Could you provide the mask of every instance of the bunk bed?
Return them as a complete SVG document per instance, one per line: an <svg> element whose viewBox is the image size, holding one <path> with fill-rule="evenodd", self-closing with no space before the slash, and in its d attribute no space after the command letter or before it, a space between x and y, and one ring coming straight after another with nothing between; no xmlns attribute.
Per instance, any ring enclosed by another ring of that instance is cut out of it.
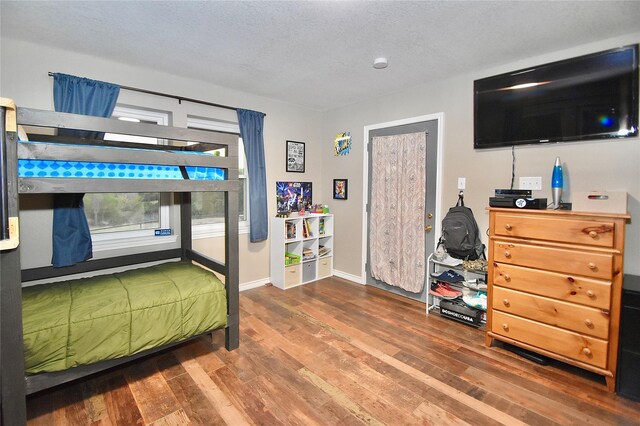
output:
<svg viewBox="0 0 640 426"><path fill-rule="evenodd" d="M0 312L1 424L23 424L26 420L26 395L128 362L224 327L226 348L231 351L239 346L238 266L238 138L218 133L16 107L12 101L3 98L0 103L0 160L2 164L0 208ZM88 261L64 268L45 267L21 269L20 261L19 196L26 194L89 193L94 192L172 192L180 210L179 248ZM225 193L225 262L221 263L193 250L191 228L191 192L218 191ZM162 146L50 135L56 128L151 137L166 141ZM28 141L18 140L18 125L31 129L53 129L36 136L30 131ZM79 165L83 171L59 173L63 166ZM225 147L226 156L206 155L207 151ZM24 283L38 280L55 282L24 287ZM109 275L111 268L133 269ZM107 334L99 337L97 332L107 330ZM224 285L216 274L224 277ZM110 170L117 173L97 173Z"/></svg>

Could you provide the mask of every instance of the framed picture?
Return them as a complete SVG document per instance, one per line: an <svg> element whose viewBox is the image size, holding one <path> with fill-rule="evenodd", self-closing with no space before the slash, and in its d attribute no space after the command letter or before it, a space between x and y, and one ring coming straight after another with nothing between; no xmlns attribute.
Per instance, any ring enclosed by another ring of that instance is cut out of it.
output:
<svg viewBox="0 0 640 426"><path fill-rule="evenodd" d="M333 199L348 200L348 179L333 179Z"/></svg>
<svg viewBox="0 0 640 426"><path fill-rule="evenodd" d="M286 150L286 172L292 172L305 173L305 143L301 142L291 141L287 141Z"/></svg>

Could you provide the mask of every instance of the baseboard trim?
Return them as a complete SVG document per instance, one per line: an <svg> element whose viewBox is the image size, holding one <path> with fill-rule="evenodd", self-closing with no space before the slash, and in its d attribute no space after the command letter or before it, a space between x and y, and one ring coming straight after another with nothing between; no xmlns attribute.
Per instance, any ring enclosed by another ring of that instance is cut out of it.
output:
<svg viewBox="0 0 640 426"><path fill-rule="evenodd" d="M333 275L337 277L341 278L360 284L365 285L365 283L362 277L358 276L334 269L333 271Z"/></svg>
<svg viewBox="0 0 640 426"><path fill-rule="evenodd" d="M257 280L251 282L241 283L239 286L239 290L240 292L263 286L271 283L270 278L265 278ZM365 285L361 277L341 271L333 269L333 275L337 277L341 278L360 284Z"/></svg>
<svg viewBox="0 0 640 426"><path fill-rule="evenodd" d="M263 286L270 283L270 278L264 278L262 279L250 282L242 283L239 285L239 290L240 292Z"/></svg>

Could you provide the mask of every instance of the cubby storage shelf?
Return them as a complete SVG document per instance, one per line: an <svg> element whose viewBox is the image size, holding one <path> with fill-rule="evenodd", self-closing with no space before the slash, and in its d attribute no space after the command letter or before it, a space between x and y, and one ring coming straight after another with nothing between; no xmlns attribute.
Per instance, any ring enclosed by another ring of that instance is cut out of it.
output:
<svg viewBox="0 0 640 426"><path fill-rule="evenodd" d="M286 218L273 218L271 230L271 255L270 266L271 282L280 289L287 289L333 275L333 214L309 214L304 216L297 216Z"/></svg>

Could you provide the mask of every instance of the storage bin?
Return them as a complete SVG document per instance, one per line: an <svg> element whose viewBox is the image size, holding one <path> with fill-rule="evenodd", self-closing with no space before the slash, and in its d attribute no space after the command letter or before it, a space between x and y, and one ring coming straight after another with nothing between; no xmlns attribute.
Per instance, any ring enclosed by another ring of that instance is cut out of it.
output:
<svg viewBox="0 0 640 426"><path fill-rule="evenodd" d="M328 256L330 257L321 258L318 262L318 272L317 277L318 279L327 277L332 275L332 257Z"/></svg>
<svg viewBox="0 0 640 426"><path fill-rule="evenodd" d="M301 283L300 270L300 265L296 265L292 266L285 266L285 287L291 287L297 285Z"/></svg>
<svg viewBox="0 0 640 426"><path fill-rule="evenodd" d="M302 278L303 282L305 282L312 281L316 279L316 261L312 261L303 264L303 269Z"/></svg>

